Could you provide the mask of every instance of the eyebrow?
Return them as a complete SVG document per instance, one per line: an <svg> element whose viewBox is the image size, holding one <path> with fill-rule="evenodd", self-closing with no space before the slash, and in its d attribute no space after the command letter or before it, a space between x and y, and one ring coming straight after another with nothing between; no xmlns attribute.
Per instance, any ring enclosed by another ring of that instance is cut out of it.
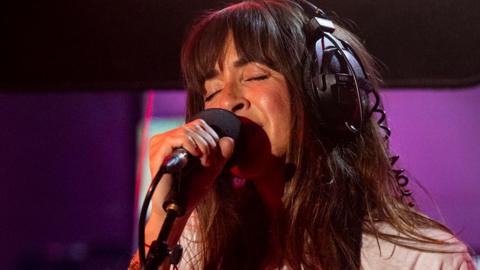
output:
<svg viewBox="0 0 480 270"><path fill-rule="evenodd" d="M250 61L243 57L242 57L238 59L234 62L233 66L237 68L244 66L253 61Z"/></svg>
<svg viewBox="0 0 480 270"><path fill-rule="evenodd" d="M233 65L235 68L239 68L244 66L252 62L252 61L249 60L243 57L242 57L234 61ZM219 71L215 69L212 69L206 73L205 80L209 80L214 78L219 75Z"/></svg>

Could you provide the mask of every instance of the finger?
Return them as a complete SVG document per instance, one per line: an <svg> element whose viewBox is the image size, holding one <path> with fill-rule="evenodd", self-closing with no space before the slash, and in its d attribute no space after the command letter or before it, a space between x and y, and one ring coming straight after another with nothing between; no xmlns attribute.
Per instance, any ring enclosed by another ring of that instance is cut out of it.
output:
<svg viewBox="0 0 480 270"><path fill-rule="evenodd" d="M208 132L199 124L198 124L194 126L194 130L207 141L210 146L211 149L213 149L217 146L218 136L216 137L212 136L212 134Z"/></svg>
<svg viewBox="0 0 480 270"><path fill-rule="evenodd" d="M217 148L217 143L218 139L215 138L217 137L214 137L201 126L201 124L198 124L194 126L195 132L197 132L209 145L211 152L210 150L207 157L208 164L213 164L217 162L217 160L215 148ZM214 135L217 136L217 134Z"/></svg>
<svg viewBox="0 0 480 270"><path fill-rule="evenodd" d="M220 148L219 155L219 159L221 162L219 163L222 163L222 167L225 164L228 159L230 159L234 151L235 145L235 143L233 139L229 137L222 137L219 141L219 150Z"/></svg>
<svg viewBox="0 0 480 270"><path fill-rule="evenodd" d="M203 129L207 132L217 141L220 139L219 136L212 127L211 127L202 119L200 119L199 124Z"/></svg>
<svg viewBox="0 0 480 270"><path fill-rule="evenodd" d="M191 154L192 156L196 156L197 157L202 155L202 152L198 143L195 137L195 134L191 132L191 130L187 128L184 129L184 135L183 133L184 138L182 138L183 143L175 148L181 147Z"/></svg>
<svg viewBox="0 0 480 270"><path fill-rule="evenodd" d="M194 140L200 153L198 156L200 159L202 165L206 167L210 166L209 156L211 151L211 148L208 142L199 134L195 131L190 129L191 128L187 128L188 133L190 137Z"/></svg>
<svg viewBox="0 0 480 270"><path fill-rule="evenodd" d="M231 157L233 153L234 149L234 141L232 138L228 137L221 137L218 143L218 147L215 152L216 156L216 161L212 167L215 171L220 170L224 167L226 163Z"/></svg>
<svg viewBox="0 0 480 270"><path fill-rule="evenodd" d="M172 154L173 150L177 148L182 147L192 155L195 156L199 156L201 153L196 144L194 139L187 135L185 131L182 131L182 135L178 130L170 136L160 135L162 136L155 136L151 138L150 143L149 150L150 170L153 177L163 163L166 157Z"/></svg>
<svg viewBox="0 0 480 270"><path fill-rule="evenodd" d="M162 153L165 157L166 156L170 155L174 150L178 148L182 148L194 156L199 156L202 154L200 150L196 140L192 135L191 131L183 127L180 134L168 137L164 140L167 142L163 144Z"/></svg>

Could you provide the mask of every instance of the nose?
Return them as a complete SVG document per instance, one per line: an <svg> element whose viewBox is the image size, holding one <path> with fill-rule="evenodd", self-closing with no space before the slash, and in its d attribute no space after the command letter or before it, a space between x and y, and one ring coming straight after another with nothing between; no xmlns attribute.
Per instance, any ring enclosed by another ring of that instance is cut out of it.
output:
<svg viewBox="0 0 480 270"><path fill-rule="evenodd" d="M225 85L223 92L221 96L220 105L222 109L225 109L237 114L242 112L250 107L250 103L248 99L244 94L241 88L234 85Z"/></svg>

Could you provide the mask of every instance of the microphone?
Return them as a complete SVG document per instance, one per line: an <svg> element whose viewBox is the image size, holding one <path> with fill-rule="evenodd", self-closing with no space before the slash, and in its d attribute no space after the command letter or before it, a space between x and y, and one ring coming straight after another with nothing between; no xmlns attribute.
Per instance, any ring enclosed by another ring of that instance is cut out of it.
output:
<svg viewBox="0 0 480 270"><path fill-rule="evenodd" d="M190 120L203 119L207 124L213 128L220 138L225 137L231 137L236 142L239 140L241 127L241 120L231 112L223 109L213 108L215 109L208 109L200 112L193 116ZM185 168L187 169L191 167L193 162L196 158L192 157L184 148L179 148L174 150L170 156L166 158L160 170L166 173L177 173L181 171ZM238 150L238 147L234 148Z"/></svg>

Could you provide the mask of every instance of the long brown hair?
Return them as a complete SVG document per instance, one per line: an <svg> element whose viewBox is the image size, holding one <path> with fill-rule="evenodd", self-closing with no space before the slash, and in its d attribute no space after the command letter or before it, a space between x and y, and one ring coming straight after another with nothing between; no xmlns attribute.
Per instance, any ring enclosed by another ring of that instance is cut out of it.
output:
<svg viewBox="0 0 480 270"><path fill-rule="evenodd" d="M222 63L227 36L231 35L239 55L251 61L260 62L283 74L287 82L291 103L292 122L291 139L286 161L296 167L295 173L286 184L283 199L286 212L285 223L279 225L282 232L282 257L277 264L285 264L294 269L359 269L362 234L369 234L405 246L411 242L439 243L439 241L425 236L418 232L417 228L435 228L450 232L446 227L418 213L402 201L400 190L392 170L388 146L373 114L366 122L362 133L348 141L339 142L323 133L318 124L318 102L303 84L303 65L310 56L306 47L305 25L308 19L301 7L291 1L271 0L243 1L204 16L196 23L185 42L182 51L182 69L188 94L187 107L187 119L203 108L204 82L217 62ZM250 207L262 203L252 184L240 192L234 192L228 181L217 181L216 189L198 206L202 252L201 264L204 269L259 269L266 254L268 227L262 207ZM371 58L357 38L342 27L337 26L336 36L348 42L360 59L371 82L377 88L377 75ZM383 222L390 225L405 237L383 233L376 225ZM221 177L228 178L228 172ZM237 201L248 201L241 204Z"/></svg>

